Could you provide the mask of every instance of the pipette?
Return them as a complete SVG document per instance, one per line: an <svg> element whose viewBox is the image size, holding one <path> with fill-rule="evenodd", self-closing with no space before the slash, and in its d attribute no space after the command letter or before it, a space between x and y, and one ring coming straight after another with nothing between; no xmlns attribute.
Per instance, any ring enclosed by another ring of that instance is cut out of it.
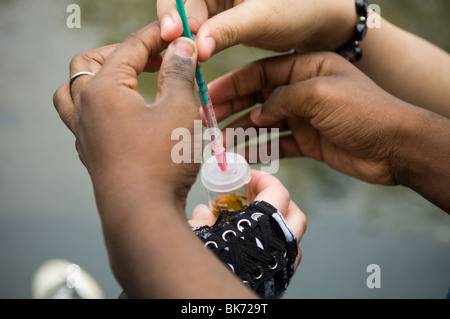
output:
<svg viewBox="0 0 450 319"><path fill-rule="evenodd" d="M213 107L206 83L199 63L197 61L196 71L195 75L198 89L198 92L201 104L206 121L207 126L211 141L211 147L218 164L222 171L226 171L227 165L225 150L223 143L222 133L218 126ZM184 36L192 39L184 7L183 0L176 0L177 8L182 21Z"/></svg>

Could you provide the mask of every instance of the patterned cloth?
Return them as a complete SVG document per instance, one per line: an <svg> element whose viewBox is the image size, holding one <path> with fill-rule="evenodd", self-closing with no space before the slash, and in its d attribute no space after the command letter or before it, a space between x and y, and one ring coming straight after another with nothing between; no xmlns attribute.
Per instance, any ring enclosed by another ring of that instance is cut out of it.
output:
<svg viewBox="0 0 450 319"><path fill-rule="evenodd" d="M271 205L263 201L257 201L250 204L245 210L234 212L222 211L214 225L197 228L193 228L194 233L202 239L207 247L213 251L241 280L258 294L261 298L268 299L281 298L286 290L294 272L298 249L295 236L280 213ZM118 299L127 299L129 295L124 290Z"/></svg>
<svg viewBox="0 0 450 319"><path fill-rule="evenodd" d="M222 211L214 225L192 229L205 243L205 247L209 247L241 280L255 291L261 297L267 299L281 298L286 290L294 271L296 257L298 253L298 249L295 236L280 213L271 205L263 201L258 201L250 204L245 210L236 212Z"/></svg>

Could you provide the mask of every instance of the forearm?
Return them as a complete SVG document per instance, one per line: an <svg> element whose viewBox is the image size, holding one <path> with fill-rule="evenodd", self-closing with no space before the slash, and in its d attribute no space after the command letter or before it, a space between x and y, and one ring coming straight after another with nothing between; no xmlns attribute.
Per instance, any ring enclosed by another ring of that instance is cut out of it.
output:
<svg viewBox="0 0 450 319"><path fill-rule="evenodd" d="M411 112L405 114L404 123L400 137L396 143L397 147L393 157L394 167L394 174L397 182L414 190L448 213L450 213L450 120L422 109L413 107Z"/></svg>
<svg viewBox="0 0 450 319"><path fill-rule="evenodd" d="M368 29L366 38L362 41L363 57L356 65L382 88L397 97L412 104L428 109L434 112L450 118L450 92L447 87L450 80L450 55L446 52L426 41L401 29L382 19L380 29L373 28Z"/></svg>
<svg viewBox="0 0 450 319"><path fill-rule="evenodd" d="M135 180L131 185L126 180L133 181L132 175L125 179L117 178L112 183L104 181L94 181L96 198L102 222L105 240L113 272L121 285L132 298L252 298L256 296L247 288L208 250L204 248L202 243L194 234L188 225L182 205L176 205L177 199L166 194L164 188L151 182Z"/></svg>

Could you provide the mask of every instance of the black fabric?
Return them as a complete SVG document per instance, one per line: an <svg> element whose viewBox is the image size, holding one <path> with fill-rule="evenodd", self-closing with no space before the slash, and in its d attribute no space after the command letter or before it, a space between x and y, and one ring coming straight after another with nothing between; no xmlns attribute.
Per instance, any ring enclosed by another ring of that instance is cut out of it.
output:
<svg viewBox="0 0 450 319"><path fill-rule="evenodd" d="M202 239L207 247L213 251L219 259L223 261L238 277L262 298L269 299L281 298L287 288L295 268L295 260L298 253L298 249L295 236L280 213L271 205L263 201L257 201L250 204L245 210L233 212L223 210L214 225L197 228L193 228L194 233ZM127 299L129 295L124 290L118 299Z"/></svg>
<svg viewBox="0 0 450 319"><path fill-rule="evenodd" d="M269 299L282 297L294 272L295 262L298 251L295 237L282 216L274 207L263 201L251 203L245 210L236 212L222 211L214 225L194 229L194 231L205 243L236 275L240 277L242 281L253 289L260 297Z"/></svg>

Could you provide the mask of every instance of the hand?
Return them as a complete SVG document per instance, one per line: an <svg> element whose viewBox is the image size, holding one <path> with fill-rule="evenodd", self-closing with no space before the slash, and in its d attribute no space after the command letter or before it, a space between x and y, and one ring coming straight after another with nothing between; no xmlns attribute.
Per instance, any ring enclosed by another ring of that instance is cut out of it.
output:
<svg viewBox="0 0 450 319"><path fill-rule="evenodd" d="M334 1L336 0L308 1L284 0L237 0L233 1L213 0L187 0L185 5L186 11L192 31L197 33L199 58L200 61L206 61L211 55L219 52L229 47L240 43L277 51L286 51L296 48L302 51L321 50L333 50L339 47L350 39L355 25L358 19L355 9L354 0ZM171 41L182 34L182 26L174 0L157 0L157 6L158 16L161 22L162 36L166 41Z"/></svg>
<svg viewBox="0 0 450 319"><path fill-rule="evenodd" d="M112 270L118 281L131 297L142 298L203 298L207 297L224 298L247 298L256 297L212 254L207 251L187 225L184 207L186 196L198 173L199 164L175 164L171 158L172 145L171 136L174 128L187 128L192 133L194 129L194 120L200 118L195 101L193 84L197 55L195 44L186 38L177 39L168 47L163 62L159 54L168 44L162 40L158 23L154 23L128 37L122 44L105 47L78 55L71 63L71 76L81 71L91 71L95 76L85 75L77 78L71 86L67 83L57 90L54 96L54 104L63 121L75 135L78 152L92 179L103 232ZM153 105L148 105L137 91L137 76L143 71L154 71L160 68L157 96Z"/></svg>
<svg viewBox="0 0 450 319"><path fill-rule="evenodd" d="M219 121L232 114L252 106L259 102L263 105L232 125L241 127L245 129L252 126L278 127L281 131L292 130L292 135L280 138L280 157L307 156L326 163L333 168L367 182L383 184L396 184L396 172L392 161L399 145L398 135L412 111L413 107L393 97L381 89L354 66L335 53L312 53L303 55L291 55L258 61L224 76L210 84L210 92L216 108L216 115Z"/></svg>
<svg viewBox="0 0 450 319"><path fill-rule="evenodd" d="M122 44L104 47L83 53L74 58L69 66L71 76L81 71L92 71L96 76L83 75L75 80L71 88L67 83L57 90L54 96L54 104L62 120L75 135L77 148L80 158L87 168L97 189L110 190L109 197L119 196L125 189L128 196L136 190L136 196L130 196L127 202L134 200L138 195L137 187L146 188L147 196L164 197L170 196L170 203L175 199L183 205L188 191L195 180L199 169L199 164L175 164L171 159L171 150L174 143L171 139L171 134L174 129L180 127L187 128L193 133L194 122L199 116L193 92L193 78L197 57L195 44L190 39L180 38L168 47L162 66L160 52L168 46L160 37L159 23L153 23L127 38ZM158 85L158 90L154 105L148 105L137 91L137 76L144 71L156 71L161 67ZM112 185L117 188L112 193Z"/></svg>
<svg viewBox="0 0 450 319"><path fill-rule="evenodd" d="M248 198L250 202L262 200L274 206L283 216L296 237L297 241L297 244L299 244L307 226L306 218L304 214L296 204L291 199L288 191L277 178L271 175L262 173L257 170L251 170L252 179L247 186L248 194ZM200 227L206 225L212 226L216 220L214 216L207 206L203 205L199 205L194 208L192 216L192 220L189 221L192 227ZM297 258L295 264L297 269L299 265L302 257L301 251L299 247Z"/></svg>

